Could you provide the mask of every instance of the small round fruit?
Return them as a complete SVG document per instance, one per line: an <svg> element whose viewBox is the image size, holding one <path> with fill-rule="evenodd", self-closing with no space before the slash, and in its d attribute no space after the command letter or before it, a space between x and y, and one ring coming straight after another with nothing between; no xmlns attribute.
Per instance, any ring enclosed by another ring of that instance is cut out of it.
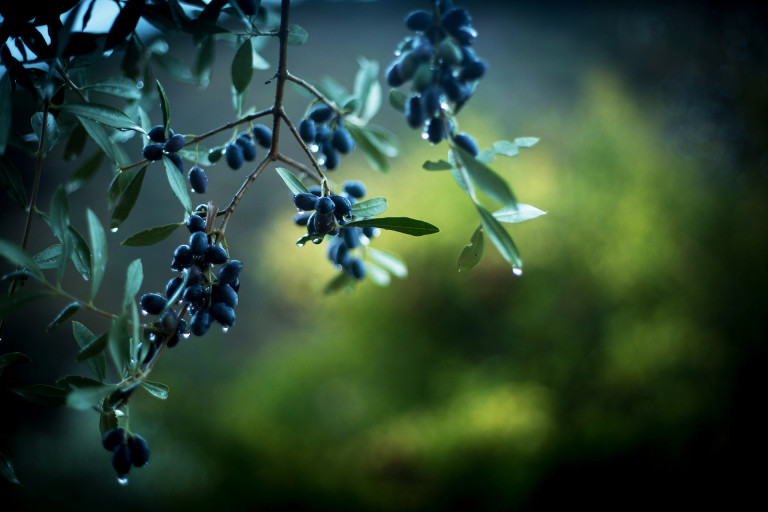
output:
<svg viewBox="0 0 768 512"><path fill-rule="evenodd" d="M228 259L226 251L223 247L216 245L211 244L206 248L204 256L205 261L214 265L221 264L225 263Z"/></svg>
<svg viewBox="0 0 768 512"><path fill-rule="evenodd" d="M211 319L209 310L203 309L198 311L192 316L190 326L190 332L196 336L202 336L206 334L210 327L211 323Z"/></svg>
<svg viewBox="0 0 768 512"><path fill-rule="evenodd" d="M236 143L242 151L243 157L245 161L251 161L255 159L257 155L257 150L255 144L247 134L242 134L236 138Z"/></svg>
<svg viewBox="0 0 768 512"><path fill-rule="evenodd" d="M341 153L343 154L347 154L353 149L355 145L351 135L345 128L338 128L333 132L332 141L333 147Z"/></svg>
<svg viewBox="0 0 768 512"><path fill-rule="evenodd" d="M311 144L315 142L316 132L315 122L310 119L305 119L300 122L298 129L301 139L307 144Z"/></svg>
<svg viewBox="0 0 768 512"><path fill-rule="evenodd" d="M244 157L243 152L240 146L236 144L228 144L225 151L225 158L229 167L235 170L239 169L243 165L244 161Z"/></svg>
<svg viewBox="0 0 768 512"><path fill-rule="evenodd" d="M166 140L165 133L165 129L163 125L156 125L151 128L147 134L149 139L157 143L164 143Z"/></svg>
<svg viewBox="0 0 768 512"><path fill-rule="evenodd" d="M318 201L318 197L311 193L301 193L294 196L294 203L296 207L300 210L307 211L311 211L315 209Z"/></svg>
<svg viewBox="0 0 768 512"><path fill-rule="evenodd" d="M218 277L219 282L223 284L229 284L234 282L239 276L241 272L243 267L242 263L238 260L232 260L222 266L219 272Z"/></svg>
<svg viewBox="0 0 768 512"><path fill-rule="evenodd" d="M270 128L262 124L258 124L253 127L252 133L255 140L259 145L265 148L270 148L272 141L272 132Z"/></svg>
<svg viewBox="0 0 768 512"><path fill-rule="evenodd" d="M356 199L360 199L365 196L366 192L366 188L362 182L357 180L351 180L344 183L343 188L346 193L350 196Z"/></svg>
<svg viewBox="0 0 768 512"><path fill-rule="evenodd" d="M187 219L185 224L190 233L194 233L200 231L205 231L206 225L205 219L196 215L190 215Z"/></svg>
<svg viewBox="0 0 768 512"><path fill-rule="evenodd" d="M150 314L159 314L164 309L167 304L167 299L163 296L157 293L149 293L141 296L140 301L140 305L143 310Z"/></svg>
<svg viewBox="0 0 768 512"><path fill-rule="evenodd" d="M191 187L194 192L202 194L206 192L207 188L208 180L204 170L198 166L194 166L188 173L188 177Z"/></svg>
<svg viewBox="0 0 768 512"><path fill-rule="evenodd" d="M325 196L318 199L315 209L318 214L328 214L333 213L335 209L335 205L333 200L329 197Z"/></svg>
<svg viewBox="0 0 768 512"><path fill-rule="evenodd" d="M131 449L127 443L121 443L114 449L112 459L112 464L119 477L123 477L128 474L131 467Z"/></svg>
<svg viewBox="0 0 768 512"><path fill-rule="evenodd" d="M122 426L117 428L113 428L106 432L102 440L104 448L110 451L112 451L120 444L124 442L126 433L125 429Z"/></svg>
<svg viewBox="0 0 768 512"><path fill-rule="evenodd" d="M203 256L209 244L207 235L203 231L199 231L191 234L189 241L189 245L191 252L193 256Z"/></svg>
<svg viewBox="0 0 768 512"><path fill-rule="evenodd" d="M477 156L478 152L478 147L476 141L470 136L464 133L460 133L453 138L454 143L458 146L465 150L473 156Z"/></svg>
<svg viewBox="0 0 768 512"><path fill-rule="evenodd" d="M421 10L412 12L406 17L405 24L408 29L415 31L424 31L431 25L432 21L432 15L426 11Z"/></svg>
<svg viewBox="0 0 768 512"><path fill-rule="evenodd" d="M152 161L156 161L161 159L163 155L163 146L160 144L147 144L143 149L142 153L145 158Z"/></svg>
<svg viewBox="0 0 768 512"><path fill-rule="evenodd" d="M167 152L176 152L180 150L184 147L186 141L184 136L180 134L175 134L166 141L163 148Z"/></svg>
<svg viewBox="0 0 768 512"><path fill-rule="evenodd" d="M324 123L330 120L333 112L329 106L324 104L320 104L312 108L309 113L307 117L317 123Z"/></svg>

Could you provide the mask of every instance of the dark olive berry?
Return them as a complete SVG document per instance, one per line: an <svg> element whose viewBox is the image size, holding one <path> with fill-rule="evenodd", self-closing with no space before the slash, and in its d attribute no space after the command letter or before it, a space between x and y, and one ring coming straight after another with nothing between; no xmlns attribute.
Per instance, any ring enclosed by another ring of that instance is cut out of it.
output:
<svg viewBox="0 0 768 512"><path fill-rule="evenodd" d="M320 104L312 108L309 113L307 117L317 123L324 123L328 121L332 117L333 112L329 106L324 104Z"/></svg>
<svg viewBox="0 0 768 512"><path fill-rule="evenodd" d="M235 170L239 169L243 165L244 159L243 151L239 145L235 144L228 144L225 151L225 158L229 167Z"/></svg>
<svg viewBox="0 0 768 512"><path fill-rule="evenodd" d="M126 433L125 429L122 426L117 428L113 428L106 432L102 440L104 448L110 451L112 451L120 444L124 442Z"/></svg>
<svg viewBox="0 0 768 512"><path fill-rule="evenodd" d="M314 210L316 206L318 200L317 196L311 193L301 193L294 196L294 204L299 210L308 211Z"/></svg>
<svg viewBox="0 0 768 512"><path fill-rule="evenodd" d="M197 166L193 166L190 170L188 174L188 178L193 191L201 194L206 192L207 188L208 180L204 170Z"/></svg>
<svg viewBox="0 0 768 512"><path fill-rule="evenodd" d="M324 124L320 124L316 126L315 142L319 144L329 139L331 135L330 128Z"/></svg>
<svg viewBox="0 0 768 512"><path fill-rule="evenodd" d="M194 233L190 236L189 243L190 249L193 256L203 256L209 244L207 235L203 232L199 231Z"/></svg>
<svg viewBox="0 0 768 512"><path fill-rule="evenodd" d="M331 195L330 198L334 203L335 207L334 212L336 219L340 222L350 215L352 206L350 201L346 197L339 195Z"/></svg>
<svg viewBox="0 0 768 512"><path fill-rule="evenodd" d="M180 150L184 147L186 141L184 136L180 134L175 134L166 141L163 147L166 152L176 152Z"/></svg>
<svg viewBox="0 0 768 512"><path fill-rule="evenodd" d="M483 76L487 70L487 64L483 61L478 60L474 60L469 62L465 64L460 74L461 79L470 81L479 79Z"/></svg>
<svg viewBox="0 0 768 512"><path fill-rule="evenodd" d="M468 26L464 26L459 28L452 34L461 45L465 46L469 46L474 42L477 37L477 32L473 28Z"/></svg>
<svg viewBox="0 0 768 512"><path fill-rule="evenodd" d="M142 153L145 158L152 161L161 160L163 153L163 146L160 144L147 144L143 149Z"/></svg>
<svg viewBox="0 0 768 512"><path fill-rule="evenodd" d="M139 467L145 466L148 462L150 453L148 444L144 438L136 434L129 438L128 444L130 448L131 456L131 461L134 466Z"/></svg>
<svg viewBox="0 0 768 512"><path fill-rule="evenodd" d="M415 31L424 31L431 25L432 21L432 15L426 11L421 10L412 12L406 17L405 24L408 29Z"/></svg>
<svg viewBox="0 0 768 512"><path fill-rule="evenodd" d="M346 244L342 243L337 243L330 246L328 255L329 259L334 263L339 265L343 265L347 259L349 252L349 248Z"/></svg>
<svg viewBox="0 0 768 512"><path fill-rule="evenodd" d="M157 125L152 127L147 134L150 140L157 143L163 143L166 141L165 134L165 129L163 125Z"/></svg>
<svg viewBox="0 0 768 512"><path fill-rule="evenodd" d="M255 140L258 144L265 148L270 148L272 141L272 133L271 129L266 126L261 124L258 124L253 127L252 133Z"/></svg>
<svg viewBox="0 0 768 512"><path fill-rule="evenodd" d="M304 211L293 216L294 223L300 226L306 226L309 218L311 215L311 213Z"/></svg>
<svg viewBox="0 0 768 512"><path fill-rule="evenodd" d="M317 203L315 208L318 214L326 214L333 213L335 209L335 205L333 201L330 197L325 196L318 199Z"/></svg>
<svg viewBox="0 0 768 512"><path fill-rule="evenodd" d="M445 137L445 133L444 126L442 120L438 117L436 117L431 119L428 125L427 131L428 139L431 143L436 144L442 141Z"/></svg>
<svg viewBox="0 0 768 512"><path fill-rule="evenodd" d="M212 164L218 162L221 158L224 152L225 147L221 146L214 148L210 149L208 155L208 159Z"/></svg>
<svg viewBox="0 0 768 512"><path fill-rule="evenodd" d="M321 186L313 185L315 186L311 186L308 188L309 192L319 197L322 195L322 188Z"/></svg>
<svg viewBox="0 0 768 512"><path fill-rule="evenodd" d="M232 307L229 306L223 302L213 304L210 310L211 317L225 327L229 327L235 324L235 313Z"/></svg>
<svg viewBox="0 0 768 512"><path fill-rule="evenodd" d="M405 114L408 125L412 128L416 129L422 127L425 121L425 115L420 97L417 95L412 95L407 101L405 107Z"/></svg>
<svg viewBox="0 0 768 512"><path fill-rule="evenodd" d="M243 267L242 263L238 260L232 260L227 263L223 265L219 271L218 277L220 284L228 284L234 282L239 276L241 272Z"/></svg>
<svg viewBox="0 0 768 512"><path fill-rule="evenodd" d="M351 249L356 248L359 244L359 233L356 228L352 227L350 228L345 228L341 230L342 235L344 243L347 247Z"/></svg>
<svg viewBox="0 0 768 512"><path fill-rule="evenodd" d="M329 213L323 214L316 212L314 221L314 225L315 233L322 234L328 234L332 232L336 228L335 221L333 213Z"/></svg>
<svg viewBox="0 0 768 512"><path fill-rule="evenodd" d="M194 233L200 231L205 231L206 225L205 219L196 215L190 215L187 219L185 224L190 233Z"/></svg>
<svg viewBox="0 0 768 512"><path fill-rule="evenodd" d="M344 183L343 188L346 193L350 196L357 199L364 197L366 193L366 189L364 185L361 181L351 180Z"/></svg>
<svg viewBox="0 0 768 512"><path fill-rule="evenodd" d="M190 326L190 332L196 336L202 336L206 334L210 327L211 323L210 313L208 309L203 309L198 311L192 316Z"/></svg>
<svg viewBox="0 0 768 512"><path fill-rule="evenodd" d="M363 228L363 234L369 239L371 239L379 235L380 231L379 228L367 226Z"/></svg>
<svg viewBox="0 0 768 512"><path fill-rule="evenodd" d="M192 264L193 256L190 247L187 245L181 245L176 248L172 264L172 268L178 270L182 269L187 268Z"/></svg>
<svg viewBox="0 0 768 512"><path fill-rule="evenodd" d="M170 300L170 299L181 286L183 283L183 279L177 276L171 279L167 284L165 289L165 293L166 297Z"/></svg>
<svg viewBox="0 0 768 512"><path fill-rule="evenodd" d="M237 306L238 302L238 298L237 294L229 284L221 284L212 286L212 302L217 303L222 302L233 308Z"/></svg>
<svg viewBox="0 0 768 512"><path fill-rule="evenodd" d="M441 81L446 94L450 100L456 103L463 103L471 96L471 90L465 82L455 78L456 77L449 76Z"/></svg>
<svg viewBox="0 0 768 512"><path fill-rule="evenodd" d="M331 146L327 148L324 148L325 160L324 164L328 170L332 170L337 168L339 164L340 157L338 152L334 150Z"/></svg>
<svg viewBox="0 0 768 512"><path fill-rule="evenodd" d="M399 61L395 61L388 67L385 73L386 80L388 84L392 87L398 87L403 84L405 80L402 75Z"/></svg>
<svg viewBox="0 0 768 512"><path fill-rule="evenodd" d="M360 280L365 278L366 274L366 268L364 263L362 259L356 258L350 258L345 266L347 273L356 279Z"/></svg>
<svg viewBox="0 0 768 512"><path fill-rule="evenodd" d="M242 151L243 157L245 161L251 161L255 159L257 155L257 151L256 147L254 143L248 135L244 133L237 137L236 143Z"/></svg>
<svg viewBox="0 0 768 512"><path fill-rule="evenodd" d="M216 265L225 263L228 259L227 252L223 247L216 245L210 244L206 249L204 256L205 261L212 264Z"/></svg>
<svg viewBox="0 0 768 512"><path fill-rule="evenodd" d="M200 304L207 296L206 291L204 287L200 285L194 285L186 288L183 295L183 299L191 304L196 305Z"/></svg>
<svg viewBox="0 0 768 512"><path fill-rule="evenodd" d="M441 108L441 99L440 97L442 92L439 87L433 85L426 88L421 94L423 106L427 117L430 118L435 117L439 112Z"/></svg>
<svg viewBox="0 0 768 512"><path fill-rule="evenodd" d="M345 128L338 128L333 132L332 141L334 148L343 154L349 153L354 147L354 141L351 135Z"/></svg>
<svg viewBox="0 0 768 512"><path fill-rule="evenodd" d="M148 313L153 314L159 314L167 304L167 299L163 296L157 293L149 293L141 296L140 301L141 308Z"/></svg>
<svg viewBox="0 0 768 512"><path fill-rule="evenodd" d="M473 156L477 156L478 152L478 147L476 141L470 136L464 133L460 133L453 138L454 143L458 146L465 150Z"/></svg>
<svg viewBox="0 0 768 512"><path fill-rule="evenodd" d="M300 135L302 139L306 144L310 144L314 143L316 134L315 122L310 119L305 119L300 122L298 129Z"/></svg>
<svg viewBox="0 0 768 512"><path fill-rule="evenodd" d="M123 477L128 474L131 467L131 449L127 443L121 443L114 449L112 459L112 464L119 477Z"/></svg>
<svg viewBox="0 0 768 512"><path fill-rule="evenodd" d="M182 158L178 153L168 153L166 156L171 159L172 163L173 162L180 172L184 173L184 166Z"/></svg>
<svg viewBox="0 0 768 512"><path fill-rule="evenodd" d="M445 29L451 32L461 27L467 26L471 24L471 18L467 10L463 8L456 8L442 14L442 23Z"/></svg>
<svg viewBox="0 0 768 512"><path fill-rule="evenodd" d="M444 14L453 8L452 0L438 0L437 4L439 10L441 14Z"/></svg>
<svg viewBox="0 0 768 512"><path fill-rule="evenodd" d="M208 209L208 205L203 203L204 204L200 204L195 207L194 214L195 214L203 218L206 218Z"/></svg>
<svg viewBox="0 0 768 512"><path fill-rule="evenodd" d="M315 226L315 220L317 217L317 212L312 212L312 213L307 220L306 227L307 225L307 231L309 235L313 235L318 233Z"/></svg>

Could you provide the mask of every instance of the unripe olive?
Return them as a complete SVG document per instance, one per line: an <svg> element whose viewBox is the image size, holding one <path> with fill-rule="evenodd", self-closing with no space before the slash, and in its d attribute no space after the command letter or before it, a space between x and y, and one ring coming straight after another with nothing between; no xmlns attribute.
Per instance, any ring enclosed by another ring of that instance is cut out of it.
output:
<svg viewBox="0 0 768 512"><path fill-rule="evenodd" d="M415 90L421 92L434 82L434 72L429 63L424 63L419 65L413 77L413 86Z"/></svg>
<svg viewBox="0 0 768 512"><path fill-rule="evenodd" d="M438 45L438 55L447 63L453 65L460 63L462 59L462 54L459 46L449 39L445 39Z"/></svg>

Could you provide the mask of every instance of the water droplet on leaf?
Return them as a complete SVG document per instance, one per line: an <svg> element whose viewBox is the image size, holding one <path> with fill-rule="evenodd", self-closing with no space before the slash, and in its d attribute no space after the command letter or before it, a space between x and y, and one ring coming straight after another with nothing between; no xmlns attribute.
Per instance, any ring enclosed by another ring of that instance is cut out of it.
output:
<svg viewBox="0 0 768 512"><path fill-rule="evenodd" d="M118 477L117 480L118 484L119 484L122 486L126 486L128 483L128 478L126 477Z"/></svg>

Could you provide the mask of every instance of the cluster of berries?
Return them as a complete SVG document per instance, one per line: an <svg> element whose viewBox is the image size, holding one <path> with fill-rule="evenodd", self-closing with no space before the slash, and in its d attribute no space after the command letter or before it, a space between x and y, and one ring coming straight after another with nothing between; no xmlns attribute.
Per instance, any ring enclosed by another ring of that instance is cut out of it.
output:
<svg viewBox="0 0 768 512"><path fill-rule="evenodd" d="M332 263L341 268L350 276L358 280L366 278L366 269L363 260L351 252L379 234L378 228L367 227L361 228L353 226L346 227L343 225L352 220L351 205L366 195L366 189L360 181L349 181L344 184L342 193L323 196L321 187L310 187L310 193L298 194L294 196L294 204L301 211L293 218L296 224L307 227L308 236L313 237L313 242L320 243L325 235L333 237L328 246L327 256Z"/></svg>
<svg viewBox="0 0 768 512"><path fill-rule="evenodd" d="M169 129L169 134L167 140L165 134L165 130L163 125L155 125L148 133L148 137L152 142L148 143L143 149L143 156L150 161L154 161L161 160L164 155L172 160L180 172L184 173L184 165L182 157L178 153L184 146L186 142L185 137L180 134L174 134L173 130ZM193 191L201 194L207 191L208 180L204 170L196 165L191 168L188 174L190 185Z"/></svg>
<svg viewBox="0 0 768 512"><path fill-rule="evenodd" d="M434 14L424 11L415 11L408 15L405 22L406 26L418 34L403 41L397 53L398 57L386 71L387 83L393 87L398 87L411 80L413 92L406 101L405 108L406 121L413 129L424 129L424 138L435 144L440 142L447 136L446 125L442 115L446 102L453 102L455 114L470 97L477 82L487 71L487 63L478 59L470 46L478 35L471 25L471 18L465 8L453 8L451 0L441 0L436 3ZM452 132L452 126L447 122L448 131Z"/></svg>
<svg viewBox="0 0 768 512"><path fill-rule="evenodd" d="M352 136L344 126L344 117L335 114L328 105L322 104L312 108L298 126L298 130L302 139L313 152L319 152L321 156L317 160L329 170L337 169L340 159L339 154L347 154L354 149L355 145Z"/></svg>
<svg viewBox="0 0 768 512"><path fill-rule="evenodd" d="M129 433L122 427L118 427L110 430L105 434L102 441L105 448L112 452L112 464L120 479L124 479L129 472L132 465L138 467L144 466L148 463L150 453L148 444L144 438L136 434Z"/></svg>
<svg viewBox="0 0 768 512"><path fill-rule="evenodd" d="M191 234L188 244L181 245L176 248L171 266L173 270L181 271L183 275L172 278L167 284L164 295L159 293L148 293L141 296L140 303L142 310L148 314L162 315L158 323L161 329L167 333L167 346L172 347L178 343L180 337L189 337L190 333L199 336L205 335L214 321L219 322L226 330L235 323L235 308L238 304L239 278L243 266L239 260L230 260L225 249L219 245L210 242L211 235L207 233L205 217L207 210L206 205L199 205L196 213L187 218L186 225ZM177 313L167 306L176 302L182 303L191 316L189 327L184 319L179 319ZM155 342L146 357L145 362L151 358L163 343ZM212 271L212 265L221 265L217 274Z"/></svg>
<svg viewBox="0 0 768 512"><path fill-rule="evenodd" d="M270 128L262 124L258 124L249 132L242 133L232 142L225 146L212 149L209 154L209 159L212 163L218 161L223 155L229 167L235 170L241 168L245 161L252 161L256 159L257 155L256 143L265 148L270 148L272 141L272 132Z"/></svg>

